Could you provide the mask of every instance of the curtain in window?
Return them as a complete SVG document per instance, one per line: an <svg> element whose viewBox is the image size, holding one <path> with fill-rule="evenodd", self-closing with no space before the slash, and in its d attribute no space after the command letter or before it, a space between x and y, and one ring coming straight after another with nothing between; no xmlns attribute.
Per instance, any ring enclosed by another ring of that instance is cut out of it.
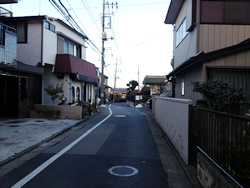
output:
<svg viewBox="0 0 250 188"><path fill-rule="evenodd" d="M58 37L58 54L64 54L64 39L60 37Z"/></svg>
<svg viewBox="0 0 250 188"><path fill-rule="evenodd" d="M2 25L0 23L0 45L3 45L3 38Z"/></svg>
<svg viewBox="0 0 250 188"><path fill-rule="evenodd" d="M21 22L17 23L16 30L17 28L17 42L26 42L26 23L24 22Z"/></svg>
<svg viewBox="0 0 250 188"><path fill-rule="evenodd" d="M76 97L77 102L81 101L80 100L80 88L78 87L77 86Z"/></svg>
<svg viewBox="0 0 250 188"><path fill-rule="evenodd" d="M68 43L65 39L64 42L64 54L68 54Z"/></svg>
<svg viewBox="0 0 250 188"><path fill-rule="evenodd" d="M74 55L74 45L71 43L69 43L69 53L70 55Z"/></svg>

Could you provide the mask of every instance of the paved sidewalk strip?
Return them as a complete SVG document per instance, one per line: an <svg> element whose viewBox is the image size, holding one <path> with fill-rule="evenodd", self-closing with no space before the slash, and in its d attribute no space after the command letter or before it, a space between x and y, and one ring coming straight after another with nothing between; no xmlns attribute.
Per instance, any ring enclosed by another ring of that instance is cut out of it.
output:
<svg viewBox="0 0 250 188"><path fill-rule="evenodd" d="M36 145L57 134L73 126L82 121L83 120L77 120L61 119L57 120L37 119L33 119L30 118L26 119L19 119L8 121L0 122L0 164L7 160L12 158L31 147Z"/></svg>

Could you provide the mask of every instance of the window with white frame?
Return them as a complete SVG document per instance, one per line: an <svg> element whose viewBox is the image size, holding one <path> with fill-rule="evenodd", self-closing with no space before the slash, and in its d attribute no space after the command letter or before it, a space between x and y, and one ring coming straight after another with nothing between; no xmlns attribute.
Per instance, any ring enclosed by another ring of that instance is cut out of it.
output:
<svg viewBox="0 0 250 188"><path fill-rule="evenodd" d="M81 52L80 48L81 50L81 45L77 44L78 43L73 42L65 37L60 35L59 37L58 35L58 54L69 54L79 58L81 58L81 53L79 52Z"/></svg>
<svg viewBox="0 0 250 188"><path fill-rule="evenodd" d="M184 78L182 78L181 85L181 95L184 96L185 94L185 82Z"/></svg>
<svg viewBox="0 0 250 188"><path fill-rule="evenodd" d="M64 54L68 54L72 55L76 57L79 57L80 59L80 45L77 44L73 42L66 39L64 39Z"/></svg>
<svg viewBox="0 0 250 188"><path fill-rule="evenodd" d="M179 27L176 32L176 46L178 46L186 36L188 33L186 30L186 18L184 18L184 19Z"/></svg>

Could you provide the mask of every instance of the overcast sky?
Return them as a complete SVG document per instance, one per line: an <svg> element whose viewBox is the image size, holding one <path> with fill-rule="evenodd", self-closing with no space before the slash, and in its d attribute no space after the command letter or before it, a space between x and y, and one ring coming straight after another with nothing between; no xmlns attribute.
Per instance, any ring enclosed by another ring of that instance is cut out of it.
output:
<svg viewBox="0 0 250 188"><path fill-rule="evenodd" d="M109 38L113 37L115 39L105 42L106 53L105 60L106 66L103 73L109 77L108 85L114 88L115 63L118 62L117 70L117 77L116 88L127 88L126 84L131 80L138 80L138 68L139 70L139 85L142 86L142 81L146 75L166 75L172 70L170 63L172 57L173 41L173 26L164 24L164 20L169 6L170 0L116 0L118 1L105 0L105 2L114 3L118 3L118 8L110 6L105 6L105 12L112 16L112 29L106 29ZM78 23L86 34L95 45L101 50L101 21L103 0L61 0L72 16ZM12 11L14 16L23 16L46 15L53 17L59 18L67 22L55 9L48 0L19 0L19 4L5 5L0 6ZM87 61L91 62L101 69L101 55L97 53L88 46L87 51Z"/></svg>

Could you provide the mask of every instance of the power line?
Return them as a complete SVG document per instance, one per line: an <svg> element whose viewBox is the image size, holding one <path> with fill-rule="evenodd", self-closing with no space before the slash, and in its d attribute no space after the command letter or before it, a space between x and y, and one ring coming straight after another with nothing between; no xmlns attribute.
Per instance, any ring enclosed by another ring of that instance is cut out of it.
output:
<svg viewBox="0 0 250 188"><path fill-rule="evenodd" d="M105 67L106 71L111 79L113 79L113 78L109 72L106 66Z"/></svg>
<svg viewBox="0 0 250 188"><path fill-rule="evenodd" d="M119 8L121 7L125 8L123 7L128 7L141 6L145 6L156 5L165 4L169 4L170 0L167 2L162 2L148 3L134 4L123 5L119 4ZM91 9L94 9L101 8L103 7L91 7ZM74 8L77 9L86 9L84 8Z"/></svg>
<svg viewBox="0 0 250 188"><path fill-rule="evenodd" d="M84 0L81 0L81 1L85 7L89 14L94 24L96 25L97 29L101 35L101 29L99 25L97 25L92 12L88 5L86 0L85 0L85 4L83 1Z"/></svg>
<svg viewBox="0 0 250 188"><path fill-rule="evenodd" d="M124 5L119 5L119 7L128 7L141 6L157 5L160 4L169 4L170 1L170 0L169 1L169 2L162 2L148 3L138 4Z"/></svg>
<svg viewBox="0 0 250 188"><path fill-rule="evenodd" d="M85 42L95 51L95 52L99 54L100 52L97 48L88 37L86 36L88 39L89 40ZM69 3L68 0L66 0L69 6L75 15L78 20L82 26L86 31L87 32L86 28L85 28L77 15L74 10ZM88 41L91 42L92 45L94 45L95 49L93 48L92 47L88 42ZM98 51L95 50L97 49ZM80 29L81 31L81 28Z"/></svg>
<svg viewBox="0 0 250 188"><path fill-rule="evenodd" d="M99 54L101 53L101 52L95 44L89 39L85 33L77 23L71 15L68 10L63 4L61 1L62 0L58 0L60 4L59 6L59 4L54 1L56 0L49 0L49 1L56 9L68 22L72 27L74 29L79 32L84 36L85 36L87 40L86 42L93 50ZM61 8L62 7L64 8Z"/></svg>
<svg viewBox="0 0 250 188"><path fill-rule="evenodd" d="M83 26L83 25L79 18L75 12L74 9L73 10L71 6L68 1L68 0L65 1L68 3L68 4L70 8L71 9L78 20L79 22L85 30L87 29Z"/></svg>

